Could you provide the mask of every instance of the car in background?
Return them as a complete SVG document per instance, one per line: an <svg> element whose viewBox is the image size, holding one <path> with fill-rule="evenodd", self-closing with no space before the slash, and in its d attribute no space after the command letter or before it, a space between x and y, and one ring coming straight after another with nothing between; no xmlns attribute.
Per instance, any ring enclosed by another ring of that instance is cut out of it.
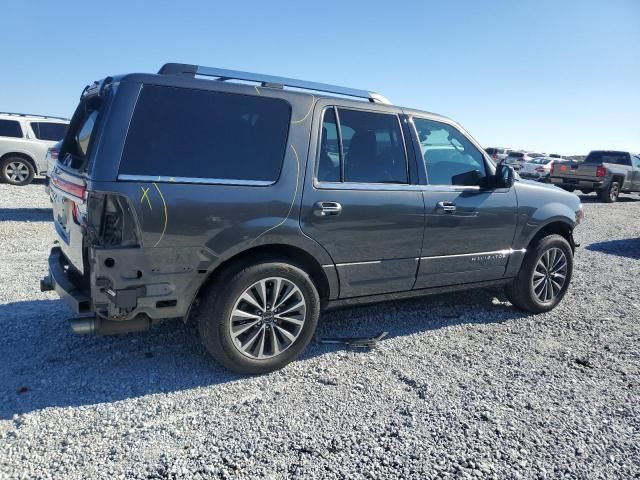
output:
<svg viewBox="0 0 640 480"><path fill-rule="evenodd" d="M550 154L547 156L555 159L564 160L565 157L559 154Z"/></svg>
<svg viewBox="0 0 640 480"><path fill-rule="evenodd" d="M31 183L35 175L45 175L47 171L46 155L49 148L65 136L70 121L64 118L15 113L0 113L0 181L19 186L23 186Z"/></svg>
<svg viewBox="0 0 640 480"><path fill-rule="evenodd" d="M559 163L552 168L551 180L553 184L571 192L578 190L587 194L595 191L603 202L608 203L616 202L620 193L627 193L640 192L640 156L629 152L621 151L602 150L590 152L583 163Z"/></svg>
<svg viewBox="0 0 640 480"><path fill-rule="evenodd" d="M501 162L513 168L514 170L519 171L524 163L533 160L532 156L526 152L521 152L513 151L508 154L508 156Z"/></svg>
<svg viewBox="0 0 640 480"><path fill-rule="evenodd" d="M493 160L497 163L501 162L505 158L506 158L511 151L510 149L499 147L488 147L490 148L485 148L485 152L490 155Z"/></svg>
<svg viewBox="0 0 640 480"><path fill-rule="evenodd" d="M49 193L49 186L50 176L53 169L58 158L60 150L63 140L61 140L47 150L46 159L45 187L46 192Z"/></svg>
<svg viewBox="0 0 640 480"><path fill-rule="evenodd" d="M556 163L557 159L549 156L547 157L537 157L529 161L524 163L518 173L522 178L535 180L548 183L550 180L550 174L554 164Z"/></svg>

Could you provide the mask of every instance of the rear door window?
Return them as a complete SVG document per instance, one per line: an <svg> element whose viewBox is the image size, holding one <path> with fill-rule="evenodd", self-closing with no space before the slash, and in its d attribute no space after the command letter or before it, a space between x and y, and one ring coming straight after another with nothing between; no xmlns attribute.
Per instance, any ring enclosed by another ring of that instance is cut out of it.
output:
<svg viewBox="0 0 640 480"><path fill-rule="evenodd" d="M0 119L0 137L23 138L23 133L19 122L12 120L8 120Z"/></svg>
<svg viewBox="0 0 640 480"><path fill-rule="evenodd" d="M181 88L148 85L143 87L131 121L120 165L120 174L144 176L169 177L178 182L182 179L202 179L232 181L255 181L263 183L274 183L279 176L285 152L290 118L290 104L281 99Z"/></svg>
<svg viewBox="0 0 640 480"><path fill-rule="evenodd" d="M42 122L31 122L31 126L36 138L43 140L50 141L58 141L64 138L67 129L67 125L62 123Z"/></svg>
<svg viewBox="0 0 640 480"><path fill-rule="evenodd" d="M408 184L407 157L398 115L340 108L328 108L324 114L318 164L318 181L361 183L381 183Z"/></svg>

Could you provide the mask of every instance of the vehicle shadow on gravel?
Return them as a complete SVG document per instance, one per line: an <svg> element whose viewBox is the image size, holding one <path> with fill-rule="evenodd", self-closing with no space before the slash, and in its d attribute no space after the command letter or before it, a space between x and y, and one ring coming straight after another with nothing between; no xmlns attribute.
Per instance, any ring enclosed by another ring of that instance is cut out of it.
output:
<svg viewBox="0 0 640 480"><path fill-rule="evenodd" d="M39 222L47 222L52 221L52 208L0 208L0 222L5 221L16 221Z"/></svg>
<svg viewBox="0 0 640 480"><path fill-rule="evenodd" d="M640 259L640 236L639 238L621 239L594 243L590 244L585 247L588 250L613 255L635 259Z"/></svg>
<svg viewBox="0 0 640 480"><path fill-rule="evenodd" d="M594 203L600 203L605 204L597 195L593 194L586 195L582 194L578 194L580 199L583 204ZM631 196L623 194L617 198L617 203L631 203L640 201L640 197L636 196Z"/></svg>
<svg viewBox="0 0 640 480"><path fill-rule="evenodd" d="M51 407L82 406L215 385L233 381L242 381L245 377L228 372L211 359L201 345L195 329L180 322L167 322L142 333L107 337L74 335L68 326L69 313L61 300L19 301L0 306L0 419L10 419L15 415ZM495 299L501 293L483 290L461 294L449 294L327 312L323 315L315 338L302 356L302 360L317 357L346 347L319 343L319 339L327 337L373 336L381 331L389 331L389 338L414 334L458 324L503 322L523 317L522 313Z"/></svg>

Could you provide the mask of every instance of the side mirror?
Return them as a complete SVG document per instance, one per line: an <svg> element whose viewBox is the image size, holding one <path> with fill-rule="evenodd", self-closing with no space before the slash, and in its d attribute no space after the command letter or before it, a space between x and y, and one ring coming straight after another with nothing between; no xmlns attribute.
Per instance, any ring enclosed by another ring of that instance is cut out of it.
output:
<svg viewBox="0 0 640 480"><path fill-rule="evenodd" d="M495 188L510 188L513 186L515 179L515 174L513 169L509 166L501 162L496 168L495 179Z"/></svg>
<svg viewBox="0 0 640 480"><path fill-rule="evenodd" d="M452 176L452 185L467 186L476 186L480 185L482 177L478 170L473 170Z"/></svg>

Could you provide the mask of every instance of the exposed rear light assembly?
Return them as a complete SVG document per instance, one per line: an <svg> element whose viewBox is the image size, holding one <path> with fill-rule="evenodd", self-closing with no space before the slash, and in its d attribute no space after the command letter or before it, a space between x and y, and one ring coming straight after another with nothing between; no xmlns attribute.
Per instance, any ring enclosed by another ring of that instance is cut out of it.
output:
<svg viewBox="0 0 640 480"><path fill-rule="evenodd" d="M604 177L606 174L606 168L601 165L597 167L596 172L596 176L599 177Z"/></svg>
<svg viewBox="0 0 640 480"><path fill-rule="evenodd" d="M102 247L128 247L139 246L139 240L138 227L132 210L127 199L121 195L89 192L87 203L87 230L91 244Z"/></svg>

